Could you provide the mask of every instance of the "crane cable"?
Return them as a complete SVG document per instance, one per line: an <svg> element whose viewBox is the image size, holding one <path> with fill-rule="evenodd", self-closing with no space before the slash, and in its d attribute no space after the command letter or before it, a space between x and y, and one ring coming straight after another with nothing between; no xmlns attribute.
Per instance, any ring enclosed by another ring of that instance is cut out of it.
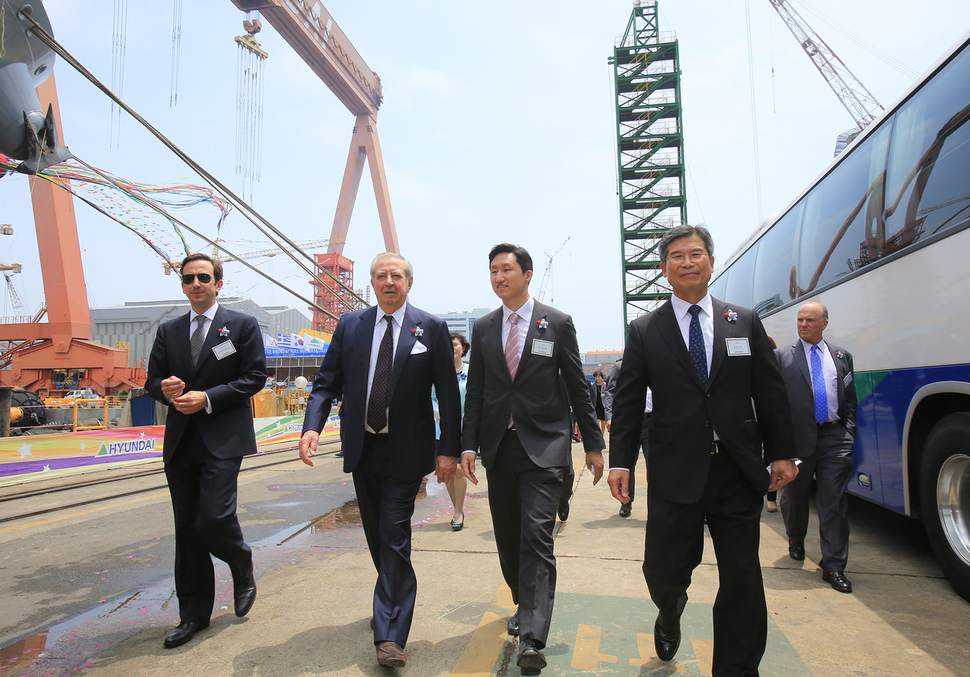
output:
<svg viewBox="0 0 970 677"><path fill-rule="evenodd" d="M755 89L751 21L749 0L745 0L749 78L749 86L751 102L751 110L755 179L758 221L759 226L762 221L762 197L760 163L760 155L758 137L757 115Z"/></svg>
<svg viewBox="0 0 970 677"><path fill-rule="evenodd" d="M325 287L329 286L322 278L296 258L290 250L285 247L243 211L248 211L293 249L301 254L336 284L365 307L369 305L363 298L329 271L321 266L289 238L189 156L103 84L62 46L36 21L28 14L21 12L21 16L33 24L32 30L37 37L140 123L186 164L207 181L227 199L236 203L242 215L254 225L299 266L320 284ZM266 275L248 263L240 261L245 265L305 301L306 299ZM212 241L186 225L186 229L214 246L218 246ZM308 302L315 308L337 320L333 315L315 303ZM338 295L338 300L348 305L347 300ZM97 170L89 166L93 172Z"/></svg>

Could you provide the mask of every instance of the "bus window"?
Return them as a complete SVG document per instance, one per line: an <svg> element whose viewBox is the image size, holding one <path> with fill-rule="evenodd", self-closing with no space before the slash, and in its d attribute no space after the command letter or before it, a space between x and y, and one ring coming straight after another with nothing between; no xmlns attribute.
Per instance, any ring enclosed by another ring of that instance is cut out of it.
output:
<svg viewBox="0 0 970 677"><path fill-rule="evenodd" d="M754 275L754 269L759 243L756 243L746 251L741 257L732 264L730 274L724 292L724 297L719 299L726 303L748 308L752 308L752 283Z"/></svg>
<svg viewBox="0 0 970 677"><path fill-rule="evenodd" d="M753 308L760 317L791 300L790 287L794 245L797 240L795 236L802 209L801 201L772 226L759 240L759 248L753 283Z"/></svg>
<svg viewBox="0 0 970 677"><path fill-rule="evenodd" d="M882 256L881 246L875 246L883 229L882 223L884 178L890 125L884 124L847 157L806 196L795 275L795 296L801 296L844 276Z"/></svg>
<svg viewBox="0 0 970 677"><path fill-rule="evenodd" d="M710 295L720 300L723 300L725 296L725 292L730 271L729 270L722 273L710 283L708 291Z"/></svg>
<svg viewBox="0 0 970 677"><path fill-rule="evenodd" d="M886 251L892 253L926 236L967 223L970 218L970 126L970 51L966 50L951 62L915 96L904 104L896 114L887 180L886 231Z"/></svg>

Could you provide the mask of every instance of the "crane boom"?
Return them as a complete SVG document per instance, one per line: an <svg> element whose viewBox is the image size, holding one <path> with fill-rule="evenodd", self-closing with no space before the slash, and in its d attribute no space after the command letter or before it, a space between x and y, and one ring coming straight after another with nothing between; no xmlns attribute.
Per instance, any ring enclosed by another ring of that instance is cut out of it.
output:
<svg viewBox="0 0 970 677"><path fill-rule="evenodd" d="M368 115L375 118L383 98L380 78L371 70L326 9L316 0L231 0L236 7L244 12L259 11L355 116Z"/></svg>
<svg viewBox="0 0 970 677"><path fill-rule="evenodd" d="M231 0L237 8L246 12L259 11L355 116L356 120L331 232L328 253L342 255L365 160L369 165L386 251L400 252L377 130L376 118L383 99L381 79L370 69L325 8L318 0Z"/></svg>
<svg viewBox="0 0 970 677"><path fill-rule="evenodd" d="M861 130L868 126L883 109L881 104L825 42L808 24L786 0L769 0L818 70Z"/></svg>
<svg viewBox="0 0 970 677"><path fill-rule="evenodd" d="M567 237L565 241L560 245L552 255L546 254L549 260L546 267L540 287L540 290L537 299L541 302L543 301L548 283L551 275L551 270L553 259L565 246L571 238Z"/></svg>

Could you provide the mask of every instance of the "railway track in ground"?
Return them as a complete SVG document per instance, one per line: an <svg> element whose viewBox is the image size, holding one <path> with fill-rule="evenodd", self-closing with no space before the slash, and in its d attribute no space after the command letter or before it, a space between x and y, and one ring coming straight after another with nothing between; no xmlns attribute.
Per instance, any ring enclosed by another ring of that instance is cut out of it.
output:
<svg viewBox="0 0 970 677"><path fill-rule="evenodd" d="M162 481L151 485L82 500L68 502L40 509L7 516L0 516L0 524L21 519L30 518L61 511L90 505L167 488L167 483L164 479L164 467L160 467L144 470L138 470L118 476L95 478L57 486L24 491L6 496L0 496L0 505L20 500L57 493L73 491L135 479L162 475ZM300 460L292 454L299 448L294 445L246 457L252 463L240 469L240 474L294 462ZM336 454L340 449L340 440L326 441L321 440L317 453L318 457ZM270 458L280 454L291 454L286 458Z"/></svg>

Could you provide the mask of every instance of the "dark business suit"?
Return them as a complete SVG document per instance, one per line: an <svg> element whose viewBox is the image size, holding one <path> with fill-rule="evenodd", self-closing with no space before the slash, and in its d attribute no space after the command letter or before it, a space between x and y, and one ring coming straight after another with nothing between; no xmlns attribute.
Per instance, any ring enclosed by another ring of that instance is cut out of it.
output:
<svg viewBox="0 0 970 677"><path fill-rule="evenodd" d="M623 360L622 356L615 364L606 380L603 401L607 421L612 422L612 410L616 387ZM645 405L640 437L640 444L645 461L649 451L649 429L651 413L646 411ZM635 464L629 468L628 492L630 500L629 504L633 503L635 496L636 477Z"/></svg>
<svg viewBox="0 0 970 677"><path fill-rule="evenodd" d="M575 329L569 315L535 301L514 381L509 373L502 337L503 311L501 307L476 321L472 340L462 433L462 450L480 451L489 482L489 502L502 571L519 611L520 638L533 640L540 650L546 644L554 602L556 571L552 533L563 480L563 467L571 463L570 403L577 419L586 451L601 450L605 444L593 411L586 377L582 370ZM509 430L510 416L515 429Z"/></svg>
<svg viewBox="0 0 970 677"><path fill-rule="evenodd" d="M434 470L436 455L459 457L460 397L455 373L453 348L445 322L407 303L393 362L388 402L388 433L377 435L365 432L368 378L375 327L379 306L341 315L308 400L303 432L322 430L334 399L343 395L341 429L344 471L352 473L365 535L378 576L374 598L374 643L390 641L405 647L413 615L417 583L411 560L411 521L415 501L423 476ZM436 442L436 429L431 394L434 385L440 413L440 439Z"/></svg>
<svg viewBox="0 0 970 677"><path fill-rule="evenodd" d="M610 467L633 468L638 457L647 386L653 390L653 408L649 423L648 500L644 574L653 600L666 624L678 623L686 603L692 570L702 561L705 516L716 550L721 585L714 605L714 675L755 675L767 642L767 614L759 556L761 500L770 483L766 463L789 458L792 441L785 386L762 324L751 310L726 305L712 297L713 343L708 385L704 387L690 356L670 301L631 323L612 408ZM741 354L728 355L726 339L741 339ZM721 441L714 445L714 430ZM752 398L759 414L756 421Z"/></svg>
<svg viewBox="0 0 970 677"><path fill-rule="evenodd" d="M798 477L783 489L780 505L789 539L797 544L805 541L809 518L808 498L813 475L817 484L816 504L818 513L822 555L821 566L825 572L844 571L847 562L849 533L846 489L853 469L852 450L855 441L857 404L852 357L846 350L825 342L836 367L838 407L838 420L819 425L815 419L812 375L801 339L775 351L786 383L789 402L792 410L795 446L793 455L801 460Z"/></svg>
<svg viewBox="0 0 970 677"><path fill-rule="evenodd" d="M243 456L257 452L250 398L263 388L267 376L261 329L254 317L219 307L208 330L196 368L191 365L189 313L164 324L158 329L148 365L146 389L153 399L169 404L161 389L162 380L175 375L185 383L184 391L205 391L213 413L203 410L188 416L169 406L164 436L163 458L174 510L176 538L175 578L181 621L208 623L214 602L214 576L210 553L227 563L237 586L249 580L253 573L252 554L243 537L236 514L238 472ZM236 350L220 359L213 349L230 344Z"/></svg>

